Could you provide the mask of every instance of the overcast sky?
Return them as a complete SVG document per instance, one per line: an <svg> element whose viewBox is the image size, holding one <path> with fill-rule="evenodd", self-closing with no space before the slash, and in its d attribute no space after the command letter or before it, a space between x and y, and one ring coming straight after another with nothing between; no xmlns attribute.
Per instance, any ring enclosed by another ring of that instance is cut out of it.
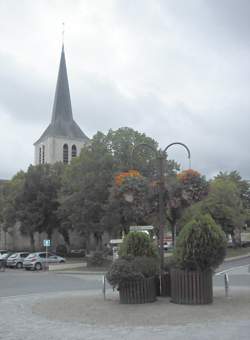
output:
<svg viewBox="0 0 250 340"><path fill-rule="evenodd" d="M250 112L250 1L246 0L78 0L71 1L55 0L0 0L0 178L10 178L21 169L25 170L34 160L34 143L41 135L50 122L62 43L62 22L65 22L65 52L74 118L87 136L91 138L98 130L103 132L125 126L131 127L156 139L162 148L174 141L184 142L192 152L192 167L210 178L220 171L238 170L243 178L250 178L249 164L250 156L249 116ZM183 170L188 166L186 151L179 146L169 150L168 157L181 163Z"/></svg>

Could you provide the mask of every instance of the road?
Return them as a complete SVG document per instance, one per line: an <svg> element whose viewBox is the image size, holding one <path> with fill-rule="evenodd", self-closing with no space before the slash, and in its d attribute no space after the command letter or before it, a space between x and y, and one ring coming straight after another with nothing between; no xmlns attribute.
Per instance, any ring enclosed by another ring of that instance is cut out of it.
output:
<svg viewBox="0 0 250 340"><path fill-rule="evenodd" d="M102 275L94 275L58 274L54 272L29 272L22 270L8 269L4 272L0 272L0 297L15 296L21 295L45 293L69 291L90 290L102 288ZM217 273L226 270L236 268L229 272L230 286L246 286L250 287L250 273L248 276L248 266L250 263L250 256L248 258L226 262L225 262L218 268ZM224 275L223 274L214 277L214 286L224 286ZM237 268L242 266L246 266L242 269Z"/></svg>
<svg viewBox="0 0 250 340"><path fill-rule="evenodd" d="M4 272L0 272L0 297L12 296L52 292L69 291L86 290L101 289L102 285L102 276L94 275L69 275L57 274L53 272L27 272L23 270L9 269Z"/></svg>

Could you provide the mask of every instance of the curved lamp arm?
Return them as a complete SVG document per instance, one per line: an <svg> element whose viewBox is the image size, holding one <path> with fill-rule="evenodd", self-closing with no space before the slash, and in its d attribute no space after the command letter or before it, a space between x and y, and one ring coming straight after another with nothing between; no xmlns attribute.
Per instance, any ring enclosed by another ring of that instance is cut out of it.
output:
<svg viewBox="0 0 250 340"><path fill-rule="evenodd" d="M179 145L183 146L186 150L188 155L189 163L189 168L191 168L191 154L189 149L184 143L180 142L172 142L174 143L170 143L163 151L165 154L169 148L174 145Z"/></svg>

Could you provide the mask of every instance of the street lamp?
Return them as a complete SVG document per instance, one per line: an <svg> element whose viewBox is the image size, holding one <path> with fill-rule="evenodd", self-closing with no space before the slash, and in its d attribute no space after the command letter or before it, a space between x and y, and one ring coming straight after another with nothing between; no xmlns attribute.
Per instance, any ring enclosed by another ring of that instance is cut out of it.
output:
<svg viewBox="0 0 250 340"><path fill-rule="evenodd" d="M161 149L157 150L156 148L149 144L143 143L136 145L133 151L132 158L134 158L133 156L135 152L139 148L147 147L148 148L152 150L155 155L155 157L158 162L159 170L158 174L159 186L159 227L160 249L160 263L161 271L163 271L164 265L164 205L163 201L164 183L164 161L167 157L167 150L171 147L175 145L179 145L185 148L187 152L189 161L189 167L191 167L191 154L189 149L184 143L178 142L173 142L166 146L165 149L161 150Z"/></svg>

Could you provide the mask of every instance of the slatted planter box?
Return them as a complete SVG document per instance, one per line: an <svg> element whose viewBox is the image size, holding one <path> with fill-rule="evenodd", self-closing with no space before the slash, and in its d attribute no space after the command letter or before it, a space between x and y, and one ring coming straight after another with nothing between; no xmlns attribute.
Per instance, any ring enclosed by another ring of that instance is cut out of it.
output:
<svg viewBox="0 0 250 340"><path fill-rule="evenodd" d="M171 301L178 304L208 304L213 302L212 270L200 271L191 271L176 269L171 269Z"/></svg>
<svg viewBox="0 0 250 340"><path fill-rule="evenodd" d="M166 273L164 273L161 277L161 285L160 282L160 277L158 276L155 277L156 291L157 296L162 296L167 297L171 296L171 284L170 273L168 272ZM160 290L160 286L161 288L161 293Z"/></svg>
<svg viewBox="0 0 250 340"><path fill-rule="evenodd" d="M119 285L119 289L120 303L125 304L139 304L152 302L156 301L156 296L155 277L150 277L152 278L147 278L139 280L130 281L124 282Z"/></svg>

